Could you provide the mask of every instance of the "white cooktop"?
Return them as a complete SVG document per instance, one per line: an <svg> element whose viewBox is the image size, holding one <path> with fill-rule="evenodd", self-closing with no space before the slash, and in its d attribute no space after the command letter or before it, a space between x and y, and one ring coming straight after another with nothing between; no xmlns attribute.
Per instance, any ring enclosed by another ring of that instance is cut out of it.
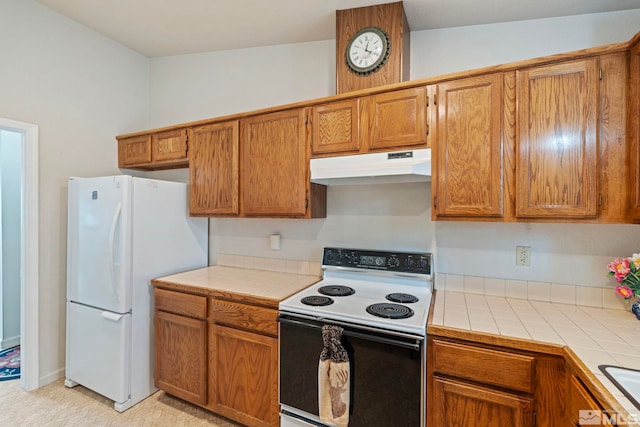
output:
<svg viewBox="0 0 640 427"><path fill-rule="evenodd" d="M378 275L374 272L359 272L325 271L323 280L303 290L280 302L279 309L287 312L303 314L315 317L346 322L389 330L409 333L421 336L426 336L426 326L432 295L430 278L402 276ZM318 292L319 288L330 285L348 286L355 290L354 294L346 296L328 296L333 300L332 304L324 306L313 306L302 303L302 299L309 296L327 296ZM411 309L414 313L411 317L399 319L392 319L375 316L366 311L367 306L377 303L399 304ZM387 300L385 296L391 293L400 293L411 294L419 299L414 303L397 303Z"/></svg>

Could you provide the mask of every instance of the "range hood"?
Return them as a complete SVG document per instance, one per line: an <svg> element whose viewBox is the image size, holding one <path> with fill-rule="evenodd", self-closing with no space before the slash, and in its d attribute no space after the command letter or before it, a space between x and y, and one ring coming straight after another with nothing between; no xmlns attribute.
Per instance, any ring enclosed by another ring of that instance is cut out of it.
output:
<svg viewBox="0 0 640 427"><path fill-rule="evenodd" d="M310 168L311 182L326 185L341 185L364 184L409 182L429 182L431 175L431 149L418 149L401 151L320 158L310 160Z"/></svg>

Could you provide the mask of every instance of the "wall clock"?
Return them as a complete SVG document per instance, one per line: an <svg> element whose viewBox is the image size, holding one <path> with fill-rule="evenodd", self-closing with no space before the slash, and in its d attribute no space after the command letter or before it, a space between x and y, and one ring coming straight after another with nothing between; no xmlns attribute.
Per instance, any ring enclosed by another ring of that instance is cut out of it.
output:
<svg viewBox="0 0 640 427"><path fill-rule="evenodd" d="M408 80L410 75L409 71L410 31L402 2L397 2L336 11L336 93L342 93L388 85Z"/></svg>
<svg viewBox="0 0 640 427"><path fill-rule="evenodd" d="M347 44L345 51L345 59L348 69L353 73L360 76L365 76L377 72L386 64L390 54L391 46L388 34L378 27L365 27L354 34Z"/></svg>

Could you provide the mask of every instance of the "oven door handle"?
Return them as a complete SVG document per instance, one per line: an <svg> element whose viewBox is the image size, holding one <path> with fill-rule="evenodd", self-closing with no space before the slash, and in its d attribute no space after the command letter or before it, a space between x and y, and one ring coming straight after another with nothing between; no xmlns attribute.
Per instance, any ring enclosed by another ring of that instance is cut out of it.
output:
<svg viewBox="0 0 640 427"><path fill-rule="evenodd" d="M381 337L376 335L359 332L347 329L343 329L343 335L381 343L409 349L417 351L420 351L421 345L420 340L416 339L415 342L409 342L398 340L391 338ZM320 325L302 320L288 318L279 315L276 320L283 323L285 323L317 329L321 329L323 325ZM328 324L339 324L339 322L322 322Z"/></svg>

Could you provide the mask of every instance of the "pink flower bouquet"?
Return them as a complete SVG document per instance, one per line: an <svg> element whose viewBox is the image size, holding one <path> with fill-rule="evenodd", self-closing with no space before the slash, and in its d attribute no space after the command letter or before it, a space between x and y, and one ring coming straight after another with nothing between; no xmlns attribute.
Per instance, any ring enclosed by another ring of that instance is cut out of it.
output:
<svg viewBox="0 0 640 427"><path fill-rule="evenodd" d="M616 259L608 265L608 276L614 276L619 285L615 289L617 293L627 300L635 296L640 296L640 254L633 254L631 257L627 258Z"/></svg>

